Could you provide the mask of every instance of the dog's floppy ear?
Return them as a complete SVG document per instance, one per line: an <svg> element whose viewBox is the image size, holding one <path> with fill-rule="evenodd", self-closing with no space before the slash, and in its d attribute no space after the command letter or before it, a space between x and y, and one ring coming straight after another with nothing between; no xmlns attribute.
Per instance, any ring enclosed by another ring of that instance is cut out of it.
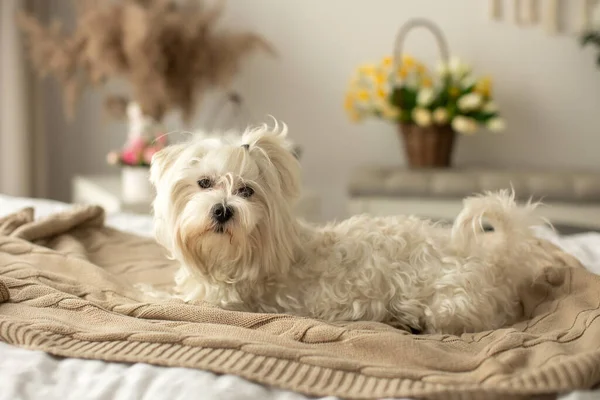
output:
<svg viewBox="0 0 600 400"><path fill-rule="evenodd" d="M176 160L187 146L183 142L178 144L173 144L166 147L154 154L151 161L150 174L150 182L155 186L168 170L172 167Z"/></svg>
<svg viewBox="0 0 600 400"><path fill-rule="evenodd" d="M300 167L299 162L294 153L293 145L287 138L287 128L284 124L280 131L277 125L274 129L270 129L265 125L246 132L242 138L242 146L246 148L253 157L262 157L264 160L262 173L266 175L273 174L273 178L277 180L280 186L282 194L287 198L292 200L298 198L301 192L300 181Z"/></svg>

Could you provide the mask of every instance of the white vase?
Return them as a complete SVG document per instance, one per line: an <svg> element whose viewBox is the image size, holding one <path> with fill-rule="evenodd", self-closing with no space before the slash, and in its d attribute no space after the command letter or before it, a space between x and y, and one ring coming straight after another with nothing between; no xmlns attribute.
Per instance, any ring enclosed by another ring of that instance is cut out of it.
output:
<svg viewBox="0 0 600 400"><path fill-rule="evenodd" d="M123 201L127 203L147 203L152 201L154 196L154 189L149 180L149 168L140 166L123 166L121 170L122 181L121 179Z"/></svg>

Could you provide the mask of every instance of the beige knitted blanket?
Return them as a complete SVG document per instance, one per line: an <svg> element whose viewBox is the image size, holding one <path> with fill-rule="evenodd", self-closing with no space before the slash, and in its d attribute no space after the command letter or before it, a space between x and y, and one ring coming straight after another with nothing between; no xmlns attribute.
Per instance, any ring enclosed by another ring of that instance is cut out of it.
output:
<svg viewBox="0 0 600 400"><path fill-rule="evenodd" d="M351 323L336 325L291 316L229 312L198 302L186 304L177 300L154 302L146 300L131 285L136 282L145 282L168 288L175 268L153 241L103 227L104 211L96 207L81 207L34 222L32 209L27 209L0 220L0 340L18 346L40 350L59 356L188 367L238 375L260 383L318 396L333 395L345 398L419 397L436 398L502 398L563 392L574 389L591 388L600 382L600 277L587 272L573 259L550 247L557 257L570 262L572 267L550 268L524 296L523 301L528 320L507 329L459 336L416 336L376 323Z"/></svg>

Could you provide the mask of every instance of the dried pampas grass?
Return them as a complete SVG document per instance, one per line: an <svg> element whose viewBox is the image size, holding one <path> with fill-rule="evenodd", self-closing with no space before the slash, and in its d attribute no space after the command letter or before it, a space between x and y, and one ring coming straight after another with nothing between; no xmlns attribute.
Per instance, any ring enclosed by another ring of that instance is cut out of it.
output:
<svg viewBox="0 0 600 400"><path fill-rule="evenodd" d="M145 114L160 122L168 111L178 109L182 111L185 119L189 120L205 92L211 88L228 86L241 67L241 61L254 52L261 51L274 55L273 47L261 37L252 33L229 32L215 29L223 10L223 4L207 9L200 0L175 1L169 0L126 0L118 1L76 0L77 18L75 30L69 34L64 33L59 24L55 23L47 27L30 15L22 14L18 17L20 26L26 36L32 63L41 76L54 75L64 88L65 109L67 116L72 117L76 103L84 87L104 85L109 79L118 77L126 79L132 86L132 99L138 103ZM108 112L115 116L123 115L123 98L109 96L105 102Z"/></svg>

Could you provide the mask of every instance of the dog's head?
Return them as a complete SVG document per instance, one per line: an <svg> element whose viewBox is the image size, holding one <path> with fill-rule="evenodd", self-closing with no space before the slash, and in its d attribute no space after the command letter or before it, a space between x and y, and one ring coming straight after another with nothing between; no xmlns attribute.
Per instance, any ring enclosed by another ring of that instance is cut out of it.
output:
<svg viewBox="0 0 600 400"><path fill-rule="evenodd" d="M287 127L271 129L264 125L257 128L249 129L240 136L232 137L197 138L167 147L153 157L150 174L150 179L157 191L154 203L155 235L158 241L170 251L174 257L198 270L204 276L211 276L216 279L237 280L243 275L261 272L239 269L239 265L248 265L257 260L266 265L277 261L272 260L275 242L281 246L280 251L287 252L292 244L286 243L287 231L293 226L291 222L293 206L300 193L300 166L287 139Z"/></svg>

